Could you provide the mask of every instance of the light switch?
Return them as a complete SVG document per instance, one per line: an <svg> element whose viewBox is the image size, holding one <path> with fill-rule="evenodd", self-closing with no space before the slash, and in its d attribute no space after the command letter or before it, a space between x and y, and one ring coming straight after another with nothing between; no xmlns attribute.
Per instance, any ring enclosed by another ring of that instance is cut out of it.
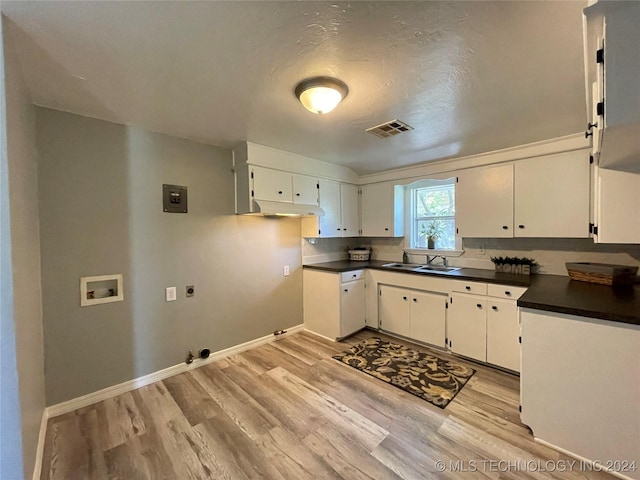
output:
<svg viewBox="0 0 640 480"><path fill-rule="evenodd" d="M167 287L165 290L165 298L167 302L171 301L175 301L177 297L176 287Z"/></svg>

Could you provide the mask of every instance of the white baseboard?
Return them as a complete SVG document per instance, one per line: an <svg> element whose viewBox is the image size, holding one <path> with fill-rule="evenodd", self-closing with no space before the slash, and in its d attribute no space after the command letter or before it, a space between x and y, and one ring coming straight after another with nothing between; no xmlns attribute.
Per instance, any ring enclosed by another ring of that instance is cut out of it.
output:
<svg viewBox="0 0 640 480"><path fill-rule="evenodd" d="M33 474L33 480L40 480L41 476L42 465L42 461L44 449L44 444L46 435L46 431L48 419L48 413L46 407L43 411L42 416L39 433L36 454L34 469Z"/></svg>
<svg viewBox="0 0 640 480"><path fill-rule="evenodd" d="M164 379L205 365L221 359L274 341L279 338L304 330L305 325L301 324L287 329L285 334L277 337L272 334L249 341L229 348L214 352L206 359L195 358L192 364L183 363L140 377L79 397L45 408L45 414L48 419L70 412L136 389Z"/></svg>
<svg viewBox="0 0 640 480"><path fill-rule="evenodd" d="M602 463L597 464L596 462L581 456L550 443L536 437L533 438L535 442L553 449L566 455L574 458L579 461L584 465L590 465L593 470L591 471L601 471L606 472L614 476L624 480L635 480L630 477L618 472L614 471L610 471L606 469L606 465Z"/></svg>
<svg viewBox="0 0 640 480"><path fill-rule="evenodd" d="M329 341L336 343L336 339L334 338L330 338L320 334L308 329L304 328L304 331Z"/></svg>

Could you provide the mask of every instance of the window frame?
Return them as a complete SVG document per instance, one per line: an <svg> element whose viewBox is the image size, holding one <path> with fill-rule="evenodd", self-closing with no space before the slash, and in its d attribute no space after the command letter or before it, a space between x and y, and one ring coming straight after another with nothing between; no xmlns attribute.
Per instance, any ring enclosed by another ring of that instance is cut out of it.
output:
<svg viewBox="0 0 640 480"><path fill-rule="evenodd" d="M455 234L454 247L450 249L431 249L415 246L414 240L417 240L417 226L419 220L427 220L439 218L444 219L453 219L455 229L455 222L456 218L454 209L454 215L440 216L416 217L416 191L420 189L446 186L452 184L455 196L455 177L443 177L441 178L430 178L422 179L404 186L405 190L405 238L404 247L408 254L431 254L435 255L438 254L450 256L458 256L463 253L462 246L462 240L459 236Z"/></svg>

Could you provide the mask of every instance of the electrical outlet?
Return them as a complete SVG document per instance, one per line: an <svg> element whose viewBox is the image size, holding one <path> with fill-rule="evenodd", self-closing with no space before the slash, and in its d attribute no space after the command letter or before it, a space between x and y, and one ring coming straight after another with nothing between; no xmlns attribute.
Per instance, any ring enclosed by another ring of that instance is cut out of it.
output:
<svg viewBox="0 0 640 480"><path fill-rule="evenodd" d="M481 255L485 255L486 251L485 246L485 244L481 244L479 248L478 253Z"/></svg>
<svg viewBox="0 0 640 480"><path fill-rule="evenodd" d="M290 272L290 268L289 265L284 265L283 270L283 276L289 276Z"/></svg>
<svg viewBox="0 0 640 480"><path fill-rule="evenodd" d="M165 290L165 298L167 302L171 301L175 301L177 297L176 289L175 285L174 287L167 287Z"/></svg>

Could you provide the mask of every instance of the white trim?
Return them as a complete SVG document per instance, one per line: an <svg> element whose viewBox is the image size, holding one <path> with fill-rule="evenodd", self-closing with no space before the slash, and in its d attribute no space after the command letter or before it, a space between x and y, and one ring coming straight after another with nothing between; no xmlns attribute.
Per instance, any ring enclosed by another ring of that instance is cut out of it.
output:
<svg viewBox="0 0 640 480"><path fill-rule="evenodd" d="M44 444L45 442L47 425L49 417L47 407L43 410L39 433L33 475L33 480L40 480L42 468L42 462L44 450Z"/></svg>
<svg viewBox="0 0 640 480"><path fill-rule="evenodd" d="M205 365L221 359L271 342L300 331L304 329L304 325L300 324L287 329L285 334L277 337L272 334L268 335L225 349L213 353L206 359L195 359L192 364L181 363L147 375L140 377L85 395L67 401L47 407L46 412L48 418L55 417L93 404L136 389L164 379Z"/></svg>
<svg viewBox="0 0 640 480"><path fill-rule="evenodd" d="M335 343L336 343L336 339L333 339L325 336L313 331L306 328L304 328L304 331L314 335L316 336L332 342Z"/></svg>
<svg viewBox="0 0 640 480"><path fill-rule="evenodd" d="M360 185L372 183L419 178L436 174L450 172L484 165L495 164L560 153L590 148L590 141L584 138L584 134L580 133L542 141L470 156L431 161L412 166L393 169L387 171L361 176L359 180Z"/></svg>
<svg viewBox="0 0 640 480"><path fill-rule="evenodd" d="M569 456L578 460L586 464L590 464L594 467L594 471L602 471L624 480L634 480L634 479L621 473L607 470L605 466L601 464L596 465L596 461L591 460L586 458L579 455L536 437L534 437L534 441L540 444L551 448L559 452ZM599 466L600 470L597 469Z"/></svg>

